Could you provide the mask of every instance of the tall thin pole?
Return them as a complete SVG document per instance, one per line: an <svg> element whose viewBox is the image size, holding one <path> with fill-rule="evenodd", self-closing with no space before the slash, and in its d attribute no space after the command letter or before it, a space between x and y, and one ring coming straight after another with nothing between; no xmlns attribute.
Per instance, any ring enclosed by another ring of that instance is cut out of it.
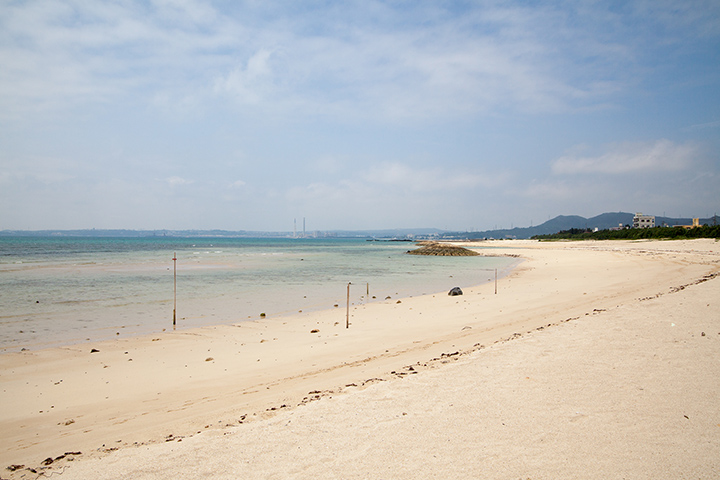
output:
<svg viewBox="0 0 720 480"><path fill-rule="evenodd" d="M176 263L177 259L176 252L174 252L173 260L174 264L174 296L173 317L173 326L175 329L176 323Z"/></svg>
<svg viewBox="0 0 720 480"><path fill-rule="evenodd" d="M497 294L497 268L495 268L495 294Z"/></svg>
<svg viewBox="0 0 720 480"><path fill-rule="evenodd" d="M350 328L349 327L349 315L350 295L350 287L351 283L349 281L347 288L347 300L346 319L346 329Z"/></svg>

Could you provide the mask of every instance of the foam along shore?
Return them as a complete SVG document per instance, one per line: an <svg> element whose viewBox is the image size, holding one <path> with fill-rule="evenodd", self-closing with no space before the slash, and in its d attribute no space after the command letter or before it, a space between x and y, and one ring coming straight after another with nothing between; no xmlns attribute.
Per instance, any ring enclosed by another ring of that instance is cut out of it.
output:
<svg viewBox="0 0 720 480"><path fill-rule="evenodd" d="M1 477L36 478L28 468L47 473L63 471L63 478L194 478L216 474L216 478L231 478L240 470L250 477L283 476L333 478L366 478L370 472L393 478L431 477L450 472L461 478L529 476L537 478L570 477L598 478L591 470L610 472L605 478L640 477L663 466L696 468L692 476L716 476L720 469L720 419L716 403L720 395L720 317L718 313L720 244L712 240L687 241L540 243L529 241L492 242L497 254L521 255L525 261L499 283L497 295L492 284L466 289L460 298L437 294L354 306L347 330L342 309L166 333L155 336L0 356L0 431L3 437L0 467L19 466L12 472L5 469Z"/></svg>

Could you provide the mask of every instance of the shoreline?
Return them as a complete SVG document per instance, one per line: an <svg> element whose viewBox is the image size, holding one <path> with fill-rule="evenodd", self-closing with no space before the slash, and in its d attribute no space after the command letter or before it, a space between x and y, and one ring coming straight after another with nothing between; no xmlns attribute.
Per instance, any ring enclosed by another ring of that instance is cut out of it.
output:
<svg viewBox="0 0 720 480"><path fill-rule="evenodd" d="M311 314L326 311L345 310L345 296L343 294L333 298L338 302L336 307L329 307L333 302L329 297L314 301L314 303L301 302L283 310L274 311L269 309L258 309L270 312L264 317L259 313L253 316L222 321L218 324L216 318L209 320L204 324L198 325L198 318L205 317L179 317L177 328L167 327L160 330L155 330L150 326L129 322L124 325L111 325L85 332L74 337L66 337L60 340L54 339L50 341L0 346L0 356L12 353L33 352L56 348L91 346L100 343L157 336L166 333L178 332L197 329L236 325L248 322L262 322L270 318L284 318L298 317L298 313ZM506 277L523 261L515 255L497 255L480 253L479 256L488 258L505 257L513 257L515 261L498 269L498 279ZM351 298L351 310L363 305L383 302L383 298L377 298L371 293L371 299L353 292ZM442 293L436 292L429 294L425 293L406 296L402 294L392 293L391 298L395 300ZM211 317L232 317L228 309L218 313L212 313ZM470 286L472 288L493 282L492 277L484 281ZM181 325L188 318L192 318L190 326ZM352 284L356 287L364 287L364 283ZM344 292L345 283L337 289ZM493 269L479 269L483 271L490 271ZM336 298L343 297L341 301ZM88 333L92 338L87 338Z"/></svg>
<svg viewBox="0 0 720 480"><path fill-rule="evenodd" d="M266 255L265 251L242 254L242 247L206 253L210 256L201 258L187 252L178 272L178 328L185 329L262 319L261 313L274 317L332 309L335 303L344 307L347 281L352 281L351 302L357 304L372 301L365 297L365 283L369 282L371 293L381 299L389 295L395 298L414 296L459 286L463 288L484 281L474 269L482 263L511 264L513 259L489 259L459 264L456 259L440 262L435 259L414 259L395 249L367 249L364 243L340 247L340 253L314 246L310 251L284 252ZM47 265L41 269L22 270L5 278L6 284L21 285L28 280L33 285L44 285L42 294L35 286L27 293L14 286L4 292L5 308L0 336L0 353L88 344L100 341L157 334L173 329L173 265L158 264L157 257L143 257L141 251L134 263L116 262L111 265L92 264L79 270L77 266ZM75 289L63 290L63 281L74 274L80 276ZM368 257L364 263L357 263L359 253ZM265 271L270 272L270 280L262 281ZM93 292L95 281L99 283L98 291ZM140 287L131 281L139 277ZM353 257L344 261L343 254ZM269 257L280 260L265 261Z"/></svg>
<svg viewBox="0 0 720 480"><path fill-rule="evenodd" d="M496 248L510 254L520 254L525 260L500 282L497 296L491 283L467 289L461 298L439 294L384 301L355 306L349 330L344 326L344 308L229 325L168 332L160 335L45 350L0 355L3 412L0 421L8 447L0 456L0 467L13 464L38 468L42 460L73 451L83 451L75 462L110 452L195 436L200 432L221 432L230 427L266 420L339 393L360 391L390 379L416 375L461 358L467 358L492 345L527 336L570 321L578 321L684 289L720 270L717 242L696 240L665 242L597 242L565 244L512 241ZM64 465L74 468L65 458L48 466L50 472ZM19 479L24 469L11 473Z"/></svg>

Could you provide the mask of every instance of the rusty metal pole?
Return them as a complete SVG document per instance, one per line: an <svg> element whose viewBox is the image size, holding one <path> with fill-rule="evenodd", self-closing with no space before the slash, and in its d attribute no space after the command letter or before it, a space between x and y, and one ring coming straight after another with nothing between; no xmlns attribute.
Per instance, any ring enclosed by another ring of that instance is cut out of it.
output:
<svg viewBox="0 0 720 480"><path fill-rule="evenodd" d="M174 252L173 260L174 264L174 296L173 317L173 328L175 328L176 324L176 271L176 263L177 259L176 252Z"/></svg>
<svg viewBox="0 0 720 480"><path fill-rule="evenodd" d="M349 316L350 296L350 287L351 283L349 282L347 286L347 299L346 318L346 329L350 328L349 327Z"/></svg>

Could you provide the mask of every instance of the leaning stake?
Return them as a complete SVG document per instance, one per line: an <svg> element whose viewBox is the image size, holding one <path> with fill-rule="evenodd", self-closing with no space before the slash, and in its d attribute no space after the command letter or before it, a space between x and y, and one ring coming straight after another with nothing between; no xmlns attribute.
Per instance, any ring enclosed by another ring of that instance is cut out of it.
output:
<svg viewBox="0 0 720 480"><path fill-rule="evenodd" d="M176 256L176 252L174 252L173 260L174 264L174 296L173 317L173 326L175 329L176 323L176 263L177 259Z"/></svg>
<svg viewBox="0 0 720 480"><path fill-rule="evenodd" d="M349 327L349 316L350 296L350 287L351 283L349 281L347 288L347 299L346 318L346 329L350 328Z"/></svg>

